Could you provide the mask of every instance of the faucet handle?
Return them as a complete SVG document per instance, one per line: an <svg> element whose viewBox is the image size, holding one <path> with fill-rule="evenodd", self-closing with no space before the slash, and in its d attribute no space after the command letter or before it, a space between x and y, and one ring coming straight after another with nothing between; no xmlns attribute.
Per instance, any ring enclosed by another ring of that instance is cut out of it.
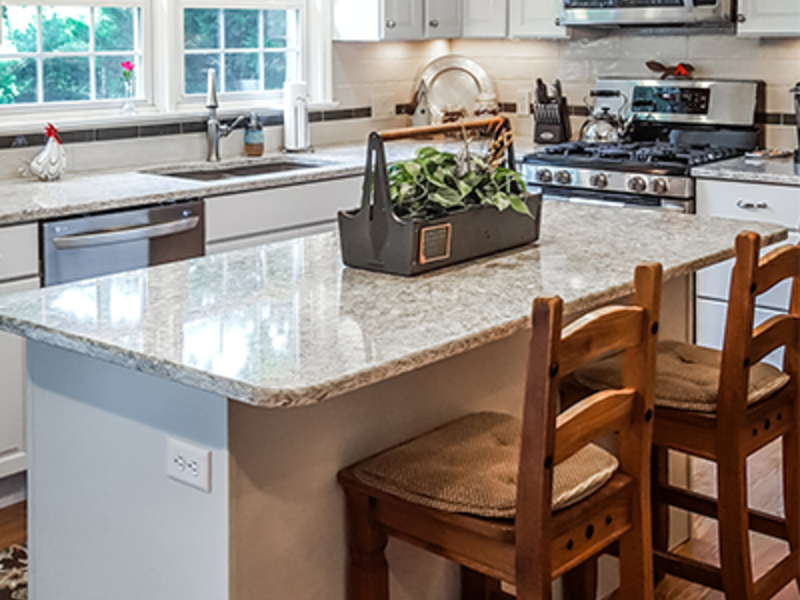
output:
<svg viewBox="0 0 800 600"><path fill-rule="evenodd" d="M205 107L211 109L215 109L219 107L219 104L217 96L216 71L214 68L208 68L208 80L206 102Z"/></svg>

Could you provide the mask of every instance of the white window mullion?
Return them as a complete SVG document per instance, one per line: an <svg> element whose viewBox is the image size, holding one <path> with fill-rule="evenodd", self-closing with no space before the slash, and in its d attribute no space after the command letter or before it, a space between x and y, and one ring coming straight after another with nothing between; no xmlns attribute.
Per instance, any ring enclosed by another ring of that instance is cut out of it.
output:
<svg viewBox="0 0 800 600"><path fill-rule="evenodd" d="M141 57L142 53L141 50L142 44L141 21L140 8L135 8L133 12L134 42L133 56L138 71L135 77L135 97L139 98L142 94L142 88L144 76L142 61Z"/></svg>
<svg viewBox="0 0 800 600"><path fill-rule="evenodd" d="M219 57L219 71L218 90L222 92L227 92L225 81L226 81L225 76L225 51L226 47L225 42L225 18L223 9L219 9L219 46L220 50Z"/></svg>
<svg viewBox="0 0 800 600"><path fill-rule="evenodd" d="M259 58L258 62L259 66L259 91L263 91L265 87L265 56L263 51L265 44L265 10L259 10L259 21L258 46Z"/></svg>
<svg viewBox="0 0 800 600"><path fill-rule="evenodd" d="M89 40L89 58L90 96L90 100L93 101L97 100L96 78L95 73L96 66L95 45L95 13L96 9L93 5L90 9Z"/></svg>
<svg viewBox="0 0 800 600"><path fill-rule="evenodd" d="M40 5L37 9L37 103L40 104L44 103L44 74L43 51L42 18L41 7Z"/></svg>

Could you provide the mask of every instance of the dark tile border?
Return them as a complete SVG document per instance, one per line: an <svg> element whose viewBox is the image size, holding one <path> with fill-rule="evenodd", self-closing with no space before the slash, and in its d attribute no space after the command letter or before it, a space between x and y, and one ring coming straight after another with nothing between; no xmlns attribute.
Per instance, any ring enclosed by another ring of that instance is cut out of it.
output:
<svg viewBox="0 0 800 600"><path fill-rule="evenodd" d="M137 126L137 125L65 131L60 134L63 141L68 144L166 136L173 135L205 133L207 125L205 119L184 120ZM329 122L356 119L367 119L372 117L372 108L367 106L363 107L336 109L325 111L318 110L309 112L310 123ZM43 146L46 140L43 133L0 135L0 150L32 146ZM759 113L756 117L757 124L795 126L798 121L793 113ZM277 127L283 125L283 114L274 112L260 115L260 119L264 127ZM589 111L584 105L569 106L569 115L581 117L588 117ZM413 104L402 103L395 106L395 115L413 115ZM516 113L518 104L511 102L500 102L499 106L502 113ZM247 125L244 119L236 128L243 128Z"/></svg>
<svg viewBox="0 0 800 600"><path fill-rule="evenodd" d="M204 118L185 121L180 120L139 126L135 125L66 131L60 133L62 141L69 144L177 135L205 133L207 126ZM338 109L327 111L311 111L309 115L310 122L320 122L372 118L372 107L358 107L356 108ZM0 135L0 150L31 146L43 146L46 140L43 133ZM283 125L283 113L270 112L259 116L263 127L277 127ZM237 125L237 130L246 127L246 118Z"/></svg>

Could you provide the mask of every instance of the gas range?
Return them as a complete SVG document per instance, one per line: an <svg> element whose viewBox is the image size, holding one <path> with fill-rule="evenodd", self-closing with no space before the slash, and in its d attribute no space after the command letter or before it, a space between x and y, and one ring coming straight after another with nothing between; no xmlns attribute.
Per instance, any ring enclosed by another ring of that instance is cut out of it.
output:
<svg viewBox="0 0 800 600"><path fill-rule="evenodd" d="M569 142L544 147L522 158L521 171L528 185L541 190L544 196L552 199L624 207L650 207L693 212L695 188L691 172L692 167L739 156L761 145L762 133L755 125L755 115L763 105L764 83L755 81L695 80L647 80L602 78L597 80L595 110L620 115L620 120L632 122L625 141L609 143Z"/></svg>
<svg viewBox="0 0 800 600"><path fill-rule="evenodd" d="M525 157L522 162L524 173L529 184L559 188L580 188L598 191L639 194L677 198L690 198L694 196L694 187L690 172L692 167L741 155L745 151L737 148L713 146L695 146L656 141L595 144L583 142L573 142L550 146Z"/></svg>

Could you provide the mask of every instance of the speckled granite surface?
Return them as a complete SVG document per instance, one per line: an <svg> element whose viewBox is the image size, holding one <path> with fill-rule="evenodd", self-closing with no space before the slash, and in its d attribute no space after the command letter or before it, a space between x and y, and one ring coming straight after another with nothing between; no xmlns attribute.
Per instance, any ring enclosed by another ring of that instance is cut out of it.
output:
<svg viewBox="0 0 800 600"><path fill-rule="evenodd" d="M741 229L753 229L774 242L786 237L786 230L778 226L645 210L623 210L546 202L543 211L542 238L538 244L410 279L342 267L336 234L329 233L0 298L0 329L263 407L309 405L475 348L528 327L532 299L539 295L561 295L569 313L588 309L631 292L635 264L648 260L662 262L667 277L682 275L732 256L732 240Z"/></svg>
<svg viewBox="0 0 800 600"><path fill-rule="evenodd" d="M62 217L84 213L142 206L168 201L225 194L299 184L334 178L363 175L366 158L366 143L319 148L315 153L290 155L274 154L255 159L238 158L217 163L200 162L161 166L137 171L99 174L66 174L62 180L54 182L41 182L28 179L0 181L0 225ZM181 170L211 170L236 166L247 166L284 160L318 164L316 167L278 173L212 181L200 181L178 178L164 175ZM388 161L403 160L412 156L416 148L429 142L423 140L393 142L386 145ZM435 142L437 146L453 150L456 144ZM520 147L517 151L520 156L533 147Z"/></svg>
<svg viewBox="0 0 800 600"><path fill-rule="evenodd" d="M694 168L691 173L696 177L746 182L795 186L800 187L800 165L796 164L792 158L783 159L757 160L741 157ZM797 200L800 201L800 194Z"/></svg>

